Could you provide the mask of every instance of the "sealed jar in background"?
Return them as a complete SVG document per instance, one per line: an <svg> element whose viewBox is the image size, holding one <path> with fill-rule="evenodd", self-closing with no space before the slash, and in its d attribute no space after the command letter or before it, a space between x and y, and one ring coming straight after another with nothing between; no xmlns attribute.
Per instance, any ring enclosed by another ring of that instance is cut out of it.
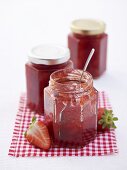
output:
<svg viewBox="0 0 127 170"><path fill-rule="evenodd" d="M90 62L89 67L88 65L87 71L91 73L93 77L93 78L97 78L102 75L105 71L106 70L107 50L107 42L108 36L105 32L105 23L101 21L94 20L88 19L80 19L72 22L71 26L72 34L71 32L68 36L68 46L70 50L71 58L74 64L74 68L83 69L84 66L87 59L88 55L92 48L96 49L93 57Z"/></svg>
<svg viewBox="0 0 127 170"><path fill-rule="evenodd" d="M74 146L83 146L87 144L95 138L97 129L97 92L94 88L93 85L93 81L92 77L88 72L84 72L81 83L80 80L82 72L81 70L75 70L71 69L73 70L60 70L55 72L51 74L49 84L49 86L44 89L44 104L45 122L49 130L49 132L53 140L54 144L71 147Z"/></svg>
<svg viewBox="0 0 127 170"><path fill-rule="evenodd" d="M29 60L26 64L25 66L26 70L26 78L27 98L27 106L31 109L29 110L34 111L39 114L43 114L44 112L44 98L43 91L44 87L48 86L49 78L50 78L50 74L57 70L62 69L71 69L73 66L72 62L70 59L70 53L68 48L60 47L62 46L52 45L39 45L41 46L37 46L32 49L29 54Z"/></svg>

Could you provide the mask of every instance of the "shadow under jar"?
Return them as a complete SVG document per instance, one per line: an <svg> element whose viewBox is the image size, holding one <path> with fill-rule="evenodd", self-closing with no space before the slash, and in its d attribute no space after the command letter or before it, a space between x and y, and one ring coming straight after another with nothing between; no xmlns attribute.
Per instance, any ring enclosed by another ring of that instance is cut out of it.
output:
<svg viewBox="0 0 127 170"><path fill-rule="evenodd" d="M93 86L93 82L92 75L85 71L81 82L79 81L81 76L82 71L80 70L74 70L74 69L70 71L66 70L60 70L55 72L51 74L49 84L49 86L44 89L44 104L45 122L49 130L49 132L52 138L53 142L54 145L72 147L76 147L81 146L81 147L87 144L95 138L97 130L97 92Z"/></svg>
<svg viewBox="0 0 127 170"><path fill-rule="evenodd" d="M27 105L30 109L30 110L43 115L44 113L44 93L43 91L46 86L48 86L48 84L50 77L51 73L52 73L57 70L62 69L71 69L73 66L72 62L70 59L70 55L69 50L70 49L55 45L39 45L41 46L37 46L32 49L29 55L29 60L26 64L25 66L26 70L26 77L27 97Z"/></svg>
<svg viewBox="0 0 127 170"><path fill-rule="evenodd" d="M106 70L107 50L107 44L108 36L105 32L105 23L101 21L94 20L88 19L81 19L77 20L74 20L71 25L72 34L71 32L68 36L68 46L70 50L71 58L74 64L74 68L81 69L83 69L84 66L90 51L93 47L95 50L94 56L92 58L88 66L87 71L91 73L89 74L92 74L93 78L97 78L101 76L105 71Z"/></svg>

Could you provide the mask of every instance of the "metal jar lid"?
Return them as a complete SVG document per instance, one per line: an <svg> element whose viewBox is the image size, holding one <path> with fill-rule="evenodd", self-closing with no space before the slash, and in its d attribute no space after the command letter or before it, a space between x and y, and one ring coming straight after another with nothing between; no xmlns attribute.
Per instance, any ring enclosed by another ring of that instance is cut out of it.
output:
<svg viewBox="0 0 127 170"><path fill-rule="evenodd" d="M39 45L31 49L31 50L28 55L29 61L36 64L52 65L56 65L64 63L68 61L70 57L70 52L68 48L57 45L47 44L43 44L45 45Z"/></svg>
<svg viewBox="0 0 127 170"><path fill-rule="evenodd" d="M72 21L71 26L72 33L73 32L78 34L89 35L96 35L104 33L105 29L105 27L106 27L104 22L102 21L90 19L80 19Z"/></svg>

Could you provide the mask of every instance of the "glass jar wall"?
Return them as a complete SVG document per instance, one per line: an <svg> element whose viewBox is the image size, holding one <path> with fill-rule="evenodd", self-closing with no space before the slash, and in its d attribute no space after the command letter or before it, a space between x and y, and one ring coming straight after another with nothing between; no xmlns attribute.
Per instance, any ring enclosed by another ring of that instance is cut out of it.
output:
<svg viewBox="0 0 127 170"><path fill-rule="evenodd" d="M54 144L58 145L69 146L83 146L95 138L96 134L97 126L97 91L94 89L93 84L92 76L87 72L85 72L81 82L79 81L81 76L82 71L72 69L74 70L60 70L55 72L51 74L50 79L49 86L44 89L44 103L45 121L49 130L50 134L52 137Z"/></svg>

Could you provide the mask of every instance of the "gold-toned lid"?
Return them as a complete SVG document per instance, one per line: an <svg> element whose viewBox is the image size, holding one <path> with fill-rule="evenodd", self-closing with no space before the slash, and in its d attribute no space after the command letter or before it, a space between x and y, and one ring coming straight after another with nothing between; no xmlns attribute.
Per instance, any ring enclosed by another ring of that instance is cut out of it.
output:
<svg viewBox="0 0 127 170"><path fill-rule="evenodd" d="M104 33L105 29L105 23L102 21L90 19L77 19L79 20L74 20L71 25L71 28L72 32L79 34L88 35L95 35Z"/></svg>

